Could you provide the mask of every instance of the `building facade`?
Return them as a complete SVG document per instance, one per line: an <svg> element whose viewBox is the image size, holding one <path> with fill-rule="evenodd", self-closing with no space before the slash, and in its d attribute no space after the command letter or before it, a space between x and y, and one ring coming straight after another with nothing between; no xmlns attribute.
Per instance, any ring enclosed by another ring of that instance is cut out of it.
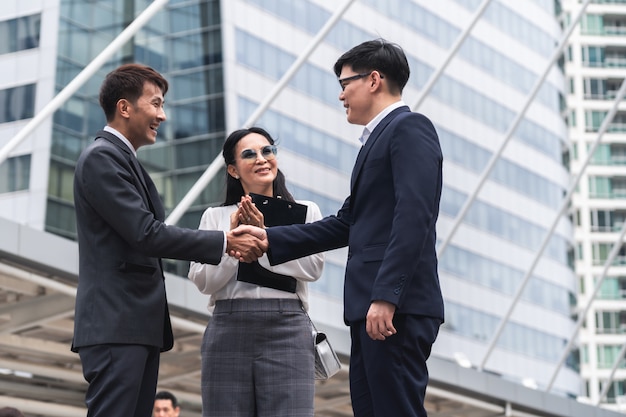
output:
<svg viewBox="0 0 626 417"><path fill-rule="evenodd" d="M412 71L404 96L406 104L430 117L439 132L444 155L444 186L438 230L439 242L447 242L440 258L440 277L446 304L446 319L432 355L460 361L507 379L545 390L553 374L557 375L552 392L574 398L582 394L575 346L562 369L556 366L575 327L570 314L576 290L574 267L574 231L570 218L558 216L569 181L564 101L566 85L562 62L551 65L550 59L563 31L558 19L560 3L549 0L493 0L424 99L419 97L481 5L481 0L298 0L172 0L74 95L0 164L0 216L70 239L75 236L72 190L73 168L79 153L106 122L98 103L98 87L107 72L124 62L140 62L153 66L172 82L165 103L168 120L160 130L157 144L140 150L138 155L155 180L169 213L219 154L226 133L249 123L266 127L278 141L280 163L295 197L315 201L326 216L336 212L349 192L349 177L358 149L361 127L347 124L332 66L340 53L365 40L381 37L404 46ZM0 146L4 145L142 11L152 2L147 0L21 0L0 11L0 39L9 39L9 45L0 45ZM346 250L328 252L323 278L312 286L312 316L337 337L338 351L348 354L347 331L342 322L342 279ZM221 204L223 173L213 179L177 224L195 228L206 206ZM507 134L545 68L547 77L507 143ZM515 306L491 353L487 351L500 322L511 305ZM504 142L502 152L482 186L481 177ZM534 269L530 267L546 235L550 238ZM171 262L168 270L185 276L185 264ZM473 201L457 228L455 223L468 199ZM531 275L517 302L515 296L529 270ZM316 37L328 22L334 22L323 38Z"/></svg>
<svg viewBox="0 0 626 417"><path fill-rule="evenodd" d="M581 374L584 381L583 396L593 404L600 402L618 410L625 410L626 371L619 354L626 340L626 290L625 248L619 239L626 213L626 170L625 166L626 144L626 107L620 103L604 134L600 135L600 129L610 109L614 106L617 93L626 75L626 1L592 1L586 9L580 25L572 35L567 56L566 73L568 80L569 133L572 143L572 174L582 173L573 202L576 226L576 268L579 289L578 310L581 314L586 310L585 323L580 332ZM581 7L578 1L563 1L563 9L570 15ZM616 255L610 263L609 256L615 244L621 245Z"/></svg>

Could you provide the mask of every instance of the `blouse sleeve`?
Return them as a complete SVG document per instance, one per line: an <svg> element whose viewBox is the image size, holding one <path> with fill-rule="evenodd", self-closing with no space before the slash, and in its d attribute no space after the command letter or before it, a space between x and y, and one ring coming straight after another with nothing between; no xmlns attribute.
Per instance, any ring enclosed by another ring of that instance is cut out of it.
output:
<svg viewBox="0 0 626 417"><path fill-rule="evenodd" d="M209 294L214 294L226 285L235 276L238 266L238 260L224 253L220 263L216 265L205 264L191 261L188 277L198 288L202 293ZM229 225L224 226L223 221L224 214L221 208L209 208L204 212L198 229L205 230L228 230Z"/></svg>

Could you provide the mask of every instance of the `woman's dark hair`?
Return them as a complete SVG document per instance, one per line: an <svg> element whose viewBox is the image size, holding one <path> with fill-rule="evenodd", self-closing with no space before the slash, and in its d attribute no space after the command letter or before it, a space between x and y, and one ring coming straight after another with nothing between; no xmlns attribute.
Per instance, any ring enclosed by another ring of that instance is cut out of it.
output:
<svg viewBox="0 0 626 417"><path fill-rule="evenodd" d="M260 127L251 127L234 131L228 136L223 146L223 150L222 154L226 165L235 165L235 150L238 142L247 135L253 133L259 134L267 139L272 146L275 142L269 133ZM226 197L223 205L226 206L238 203L245 194L243 187L240 180L234 178L226 171ZM287 189L285 182L285 176L278 168L277 174L273 182L273 197L280 197L285 200L295 202L294 198Z"/></svg>

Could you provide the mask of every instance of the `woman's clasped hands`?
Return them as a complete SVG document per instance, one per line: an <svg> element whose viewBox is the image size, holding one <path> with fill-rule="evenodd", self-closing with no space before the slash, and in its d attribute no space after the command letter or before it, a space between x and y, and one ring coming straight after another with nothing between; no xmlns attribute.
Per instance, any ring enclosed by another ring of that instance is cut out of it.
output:
<svg viewBox="0 0 626 417"><path fill-rule="evenodd" d="M231 230L234 229L240 225L250 225L262 228L265 228L264 223L264 218L263 214L256 206L249 195L241 196L241 200L236 211L231 214L230 221Z"/></svg>
<svg viewBox="0 0 626 417"><path fill-rule="evenodd" d="M267 240L264 229L264 218L263 214L256 206L248 194L242 197L237 209L230 216L230 230L229 235L233 238L242 236L248 234L257 241L260 246L260 252L255 251L256 257L252 258L249 256L244 257L242 251L232 248L228 248L227 252L230 256L238 259L243 262L249 262L261 256L267 249ZM255 226L251 228L246 226Z"/></svg>

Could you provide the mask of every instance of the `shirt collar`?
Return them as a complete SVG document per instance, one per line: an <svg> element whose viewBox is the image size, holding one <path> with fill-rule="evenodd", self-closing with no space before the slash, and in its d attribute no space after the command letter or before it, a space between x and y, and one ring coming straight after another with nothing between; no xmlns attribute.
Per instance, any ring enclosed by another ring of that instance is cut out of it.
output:
<svg viewBox="0 0 626 417"><path fill-rule="evenodd" d="M406 105L402 100L398 100L400 101L395 102L388 106L384 109L367 124L364 128L363 133L359 140L363 145L365 145L369 137L378 124L390 113L397 108L398 108Z"/></svg>
<svg viewBox="0 0 626 417"><path fill-rule="evenodd" d="M131 143L124 135L114 128L108 125L106 126L105 126L103 130L113 134L121 140L131 151L135 157L137 157L137 153Z"/></svg>

